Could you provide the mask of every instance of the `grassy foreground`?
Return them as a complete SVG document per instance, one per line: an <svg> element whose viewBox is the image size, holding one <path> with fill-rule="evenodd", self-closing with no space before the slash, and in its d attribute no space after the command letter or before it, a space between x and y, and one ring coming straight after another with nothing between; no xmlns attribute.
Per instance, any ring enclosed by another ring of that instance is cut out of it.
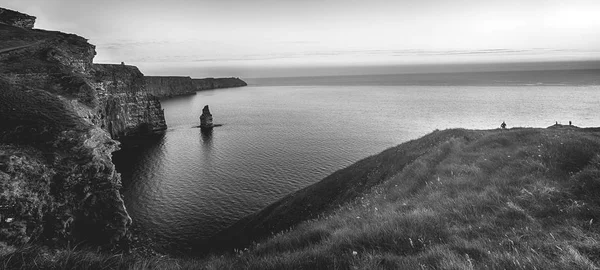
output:
<svg viewBox="0 0 600 270"><path fill-rule="evenodd" d="M380 173L381 181L352 201L269 237L240 251L197 258L143 258L132 256L106 255L85 251L45 251L31 247L5 253L0 259L0 268L17 269L85 269L362 269L597 269L600 265L600 130L558 127L545 129L522 129L477 131L456 129L434 132L422 138L385 151L375 157L380 160L402 160L403 146L419 142L427 149L392 174ZM365 169L372 165L364 163Z"/></svg>

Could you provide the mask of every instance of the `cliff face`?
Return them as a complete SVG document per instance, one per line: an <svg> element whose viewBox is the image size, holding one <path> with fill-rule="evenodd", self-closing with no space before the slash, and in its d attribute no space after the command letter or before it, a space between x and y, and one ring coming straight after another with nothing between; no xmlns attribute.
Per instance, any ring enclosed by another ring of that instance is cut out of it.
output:
<svg viewBox="0 0 600 270"><path fill-rule="evenodd" d="M95 54L95 47L85 39L76 35L38 30L29 30L0 24L0 74L12 84L24 85L36 89L42 89L56 95L69 104L72 110L91 123L108 131L114 139L135 135L143 135L166 129L163 113L158 100L146 91L143 74L135 67L120 65L94 65L92 61Z"/></svg>
<svg viewBox="0 0 600 270"><path fill-rule="evenodd" d="M205 90L223 88L240 87L248 85L244 81L238 78L216 78L194 79L187 77L165 76L145 76L148 91L153 95L159 98L171 97L181 95L186 95L193 94L198 91Z"/></svg>
<svg viewBox="0 0 600 270"><path fill-rule="evenodd" d="M144 78L137 68L123 65L94 65L92 61L95 54L95 47L79 36L57 32L30 29L26 15L17 20L15 15L2 10L0 16L0 41L0 191L0 246L20 244L35 241L48 241L54 244L83 241L101 245L112 245L126 239L128 227L131 221L119 193L120 178L111 160L111 152L118 150L118 143L112 139L152 133L166 128L162 110L157 99L146 92Z"/></svg>
<svg viewBox="0 0 600 270"><path fill-rule="evenodd" d="M16 245L34 241L50 242L54 244L62 244L72 241L85 241L100 245L113 244L126 236L127 228L131 223L118 190L120 186L120 177L111 161L111 153L118 148L118 144L103 130L91 124L71 110L69 105L60 98L44 90L35 90L25 86L12 84L0 79L0 160L0 241L5 245Z"/></svg>
<svg viewBox="0 0 600 270"><path fill-rule="evenodd" d="M158 99L148 93L143 75L137 67L122 65L103 65L94 65L93 70L99 102L101 105L98 110L101 118L98 123L110 133L112 137L116 139L129 136L137 136L153 133L167 129L162 108Z"/></svg>
<svg viewBox="0 0 600 270"><path fill-rule="evenodd" d="M194 86L190 77L178 76L145 76L148 91L156 97L161 98L184 95L192 94L196 92L195 86Z"/></svg>
<svg viewBox="0 0 600 270"><path fill-rule="evenodd" d="M197 91L204 90L216 89L221 88L227 88L240 87L247 86L247 83L240 79L233 77L228 78L212 78L196 79L192 79L194 85Z"/></svg>
<svg viewBox="0 0 600 270"><path fill-rule="evenodd" d="M4 23L9 25L14 26L25 28L32 29L35 23L36 17L21 13L13 10L5 9L0 7L0 23Z"/></svg>

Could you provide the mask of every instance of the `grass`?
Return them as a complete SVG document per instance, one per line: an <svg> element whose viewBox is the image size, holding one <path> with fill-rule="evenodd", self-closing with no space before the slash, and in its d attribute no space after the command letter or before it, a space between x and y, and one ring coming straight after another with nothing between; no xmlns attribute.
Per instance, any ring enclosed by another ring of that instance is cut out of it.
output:
<svg viewBox="0 0 600 270"><path fill-rule="evenodd" d="M462 138L466 136L471 140L478 136L477 132L469 133L464 130L451 130L442 132L435 132L417 140L411 141L359 161L346 168L337 171L317 183L295 192L272 204L257 213L247 216L197 248L202 253L206 252L206 246L214 250L224 250L234 248L241 249L254 242L280 231L285 230L300 222L316 218L332 211L340 206L348 203L363 195L371 189L409 166L414 166L415 160L429 152L433 151L440 145L453 138Z"/></svg>
<svg viewBox="0 0 600 270"><path fill-rule="evenodd" d="M59 98L45 91L39 90L20 89L19 86L11 85L0 78L0 121L0 141L5 143L10 142L20 144L38 145L47 144L56 144L57 137L60 137L60 133L67 131L74 132L78 132L85 131L90 129L90 125L86 123L66 106Z"/></svg>
<svg viewBox="0 0 600 270"><path fill-rule="evenodd" d="M590 129L559 128L555 129L523 129L479 131L459 130L436 131L420 139L392 148L335 173L323 181L340 190L328 192L329 198L318 198L312 192L326 192L311 188L302 191L246 219L244 224L249 228L255 224L280 224L278 218L289 216L284 207L293 208L307 201L328 204L317 207L315 214L298 213L297 222L269 236L265 236L234 252L216 253L196 258L143 258L90 254L79 251L64 251L72 255L61 254L49 256L16 251L3 256L0 262L15 268L31 269L34 261L53 269L57 265L64 265L68 268L113 269L400 269L598 269L600 261L600 132ZM322 181L317 187L328 189ZM351 182L344 187L343 181Z"/></svg>

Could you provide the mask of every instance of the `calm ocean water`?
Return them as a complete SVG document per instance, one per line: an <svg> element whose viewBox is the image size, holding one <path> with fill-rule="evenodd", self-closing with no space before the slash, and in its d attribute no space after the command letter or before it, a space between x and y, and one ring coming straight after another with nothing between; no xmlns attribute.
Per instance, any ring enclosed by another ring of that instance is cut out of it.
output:
<svg viewBox="0 0 600 270"><path fill-rule="evenodd" d="M415 139L434 130L451 128L488 129L498 128L503 120L511 127L547 127L557 122L564 123L571 121L578 126L600 126L600 85L595 78L600 78L600 72L596 71L587 77L586 83L580 84L581 78L565 77L562 81L551 75L552 83L528 80L506 83L449 85L420 82L428 85L405 85L380 78L371 78L372 83L365 83L365 78L358 78L362 83L352 82L356 77L338 78L256 80L249 87L198 92L196 95L173 98L162 102L169 129L161 139L144 147L128 150L116 155L115 161L123 176L126 205L134 220L159 240L184 245L207 237L244 216L260 209L289 193L316 182L335 171L366 157L411 139ZM215 122L224 125L213 130L212 134L202 134L200 130L192 127L198 124L203 105L209 105ZM330 82L325 84L312 83L320 80Z"/></svg>

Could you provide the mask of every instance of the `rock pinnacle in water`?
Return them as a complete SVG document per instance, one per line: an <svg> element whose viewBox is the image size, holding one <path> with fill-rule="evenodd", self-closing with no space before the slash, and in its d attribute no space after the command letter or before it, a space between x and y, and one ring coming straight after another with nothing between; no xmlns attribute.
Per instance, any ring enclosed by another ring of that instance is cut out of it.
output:
<svg viewBox="0 0 600 270"><path fill-rule="evenodd" d="M207 105L203 108L202 113L202 114L200 117L200 127L204 128L208 128L213 127L213 118L211 112L210 114L209 106Z"/></svg>

